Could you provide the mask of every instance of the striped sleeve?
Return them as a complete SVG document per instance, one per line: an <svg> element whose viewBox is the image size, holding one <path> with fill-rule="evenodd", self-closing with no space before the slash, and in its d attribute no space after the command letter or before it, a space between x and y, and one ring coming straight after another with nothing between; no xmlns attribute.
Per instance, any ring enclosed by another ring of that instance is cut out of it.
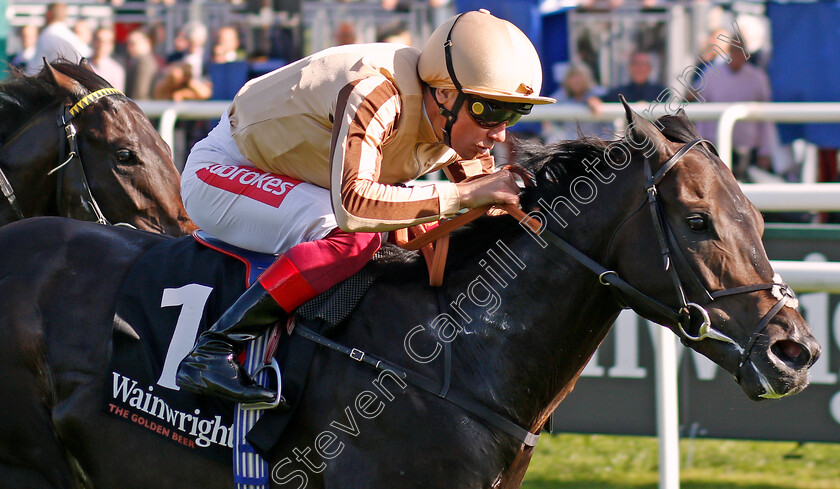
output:
<svg viewBox="0 0 840 489"><path fill-rule="evenodd" d="M382 158L382 144L396 128L400 113L400 97L394 85L384 77L375 76L359 80L347 85L339 94L331 144L331 199L338 224L344 231L362 231L375 232L392 230L454 215L461 208L457 189L453 183L444 182L406 187L378 183Z"/></svg>
<svg viewBox="0 0 840 489"><path fill-rule="evenodd" d="M481 158L469 160L459 160L446 166L443 171L449 180L453 182L460 182L470 177L482 174L490 174L495 172L495 165L493 155Z"/></svg>

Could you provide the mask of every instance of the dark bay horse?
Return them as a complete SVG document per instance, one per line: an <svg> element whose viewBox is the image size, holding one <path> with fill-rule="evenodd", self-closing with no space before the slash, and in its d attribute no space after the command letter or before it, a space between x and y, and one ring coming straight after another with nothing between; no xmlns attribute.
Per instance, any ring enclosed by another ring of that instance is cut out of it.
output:
<svg viewBox="0 0 840 489"><path fill-rule="evenodd" d="M181 203L179 186L180 176L172 161L169 148L137 105L92 71L85 60L79 65L63 62L47 63L38 76L28 77L18 73L0 84L0 201L0 225L26 217L52 215L105 222L130 224L136 228L173 235L183 235L195 229Z"/></svg>
<svg viewBox="0 0 840 489"><path fill-rule="evenodd" d="M415 255L387 266L353 313L332 335L333 339L441 383L451 371L447 389L535 434L571 388L622 308L628 307L673 329L688 346L704 354L730 373L750 399L777 398L797 393L808 385L808 370L821 350L795 306L795 299L771 267L761 241L763 226L760 214L744 196L730 171L711 153L684 114L660 118L661 130L628 110L629 134L621 141L581 140L535 150L520 163L532 172L536 183L522 194L523 208L550 230L537 235L509 216L483 217L453 235L445 283L439 291L429 287L423 264ZM115 293L130 266L150 247L170 237L52 217L14 223L0 229L0 413L0 480L14 488L232 488L231 467L192 455L171 443L105 414L101 408L114 316ZM531 452L519 441L477 414L418 388L378 377L376 371L330 349L317 349L309 373L310 383L287 431L271 455L272 486L343 489L519 487ZM559 238L579 251L565 251Z"/></svg>

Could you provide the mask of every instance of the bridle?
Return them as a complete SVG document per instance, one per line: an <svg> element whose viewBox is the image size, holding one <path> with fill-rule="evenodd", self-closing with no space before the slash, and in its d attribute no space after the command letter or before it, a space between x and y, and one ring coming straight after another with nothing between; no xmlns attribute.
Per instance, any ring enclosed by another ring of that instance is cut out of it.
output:
<svg viewBox="0 0 840 489"><path fill-rule="evenodd" d="M673 282L679 306L675 309L662 303L637 289L620 278L617 273L602 266L562 239L550 229L550 223L544 226L526 222L531 216L526 216L519 222L533 230L538 228L540 237L559 248L598 275L600 284L614 287L622 297L623 304L631 302L652 310L667 319L669 326L685 345L708 338L731 344L740 351L739 369L748 361L751 352L762 331L778 312L786 305L793 307L796 297L793 291L776 275L773 282L741 286L709 292L690 265L677 242L658 195L658 185L668 173L688 152L700 143L713 144L704 139L696 139L686 144L662 165L657 172L653 173L650 160L645 157L645 189L648 203L660 246L664 269ZM760 320L745 345L741 345L736 341L712 326L707 307L719 298L769 289L778 301ZM689 275L692 283L703 294L703 304L688 301L680 275L672 260L674 256ZM692 311L701 315L702 322L696 329L692 328Z"/></svg>
<svg viewBox="0 0 840 489"><path fill-rule="evenodd" d="M651 309L664 318L685 345L708 338L733 344L741 353L739 369L745 364L761 331L777 313L795 297L793 292L777 275L772 283L741 286L710 293L693 271L677 243L659 200L657 186L686 153L700 143L712 144L704 139L697 139L685 145L653 175L649 159L645 158L647 199L656 228L666 271L674 283L680 306L676 309L662 303L637 289L619 277L616 271L607 269L561 238L551 228L550 223L544 224L515 206L505 206L509 214L519 220L520 224L564 252L596 274L601 284L612 287L620 293L619 301L627 308L625 298L630 298L633 303ZM446 354L443 387L437 382L420 374L399 367L357 348L347 347L299 324L294 328L294 333L381 371L389 370L406 382L464 409L529 447L535 446L540 433L534 433L472 399L471 395L449 388L451 354ZM673 254L691 272L693 281L703 290L707 304L721 297L763 290L772 290L778 301L762 318L745 346L741 346L733 339L712 327L708 312L702 305L687 301L681 278L670 260ZM703 322L695 334L690 333L692 309L702 314ZM523 169L509 168L525 178L526 185L532 184ZM439 288L438 306L442 311L447 301L440 298Z"/></svg>
<svg viewBox="0 0 840 489"><path fill-rule="evenodd" d="M101 224L111 224L105 217L91 191L85 171L78 145L76 136L77 132L72 120L80 114L82 110L103 98L112 95L125 95L120 91L114 88L109 87L94 91L81 99L73 105L60 105L57 125L65 130L59 137L59 164L46 174L49 175L58 172L56 190L57 204L61 215L63 181L67 168L74 167L78 173L81 195L81 207L90 219ZM0 168L0 189L13 211L19 219L24 219L24 215L21 209L10 181Z"/></svg>
<svg viewBox="0 0 840 489"><path fill-rule="evenodd" d="M79 182L81 186L81 207L92 219L101 224L110 224L103 214L90 189L76 138L76 129L72 122L75 117L84 109L104 97L112 95L123 95L121 91L114 88L109 87L94 91L80 100L71 107L67 105L61 107L58 119L58 125L63 126L67 141L67 146L60 140L59 165L47 174L51 174L66 167L68 163L75 162L79 171ZM65 176L65 171L61 171L58 176L58 182L56 190L57 204L61 206L62 181ZM66 160L64 159L65 153L65 148L69 148L69 153Z"/></svg>

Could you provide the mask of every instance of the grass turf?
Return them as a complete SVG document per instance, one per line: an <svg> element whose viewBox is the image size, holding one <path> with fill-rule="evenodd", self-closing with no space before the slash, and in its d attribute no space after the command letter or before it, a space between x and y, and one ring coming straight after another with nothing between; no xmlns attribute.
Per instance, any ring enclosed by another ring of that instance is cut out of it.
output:
<svg viewBox="0 0 840 489"><path fill-rule="evenodd" d="M681 489L840 489L840 444L810 443L799 446L794 442L769 442L708 439L684 440L680 442L681 476ZM658 440L652 437L562 434L551 436L544 434L540 441L524 482L523 489L656 489L658 485Z"/></svg>

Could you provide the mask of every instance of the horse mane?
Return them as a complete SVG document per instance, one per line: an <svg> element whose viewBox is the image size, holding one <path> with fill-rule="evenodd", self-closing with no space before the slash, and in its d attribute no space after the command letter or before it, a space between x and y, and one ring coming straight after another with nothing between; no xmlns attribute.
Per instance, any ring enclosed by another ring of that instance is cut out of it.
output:
<svg viewBox="0 0 840 489"><path fill-rule="evenodd" d="M592 166L605 174L613 173L605 162L607 148L617 141L584 136L577 139L546 145L538 141L515 140L514 159L517 164L525 168L533 177L535 185L524 189L520 196L522 208L529 209L537 205L540 199L550 202L558 196L570 197L571 183L579 177L593 178ZM507 216L490 217L485 216L452 233L446 270L452 270L490 248L495 241L524 231L517 221ZM683 114L665 115L657 120L665 137L672 142L685 143L701 138L693 123ZM418 266L422 261L418 254L407 252L396 256L383 268L403 267L410 263L416 265L418 276L425 280L425 271ZM623 156L616 156L614 161L622 161ZM404 267L401 276L405 273Z"/></svg>
<svg viewBox="0 0 840 489"><path fill-rule="evenodd" d="M581 136L577 139L546 145L538 141L515 140L514 161L533 175L535 186L525 188L520 196L522 209L532 209L540 199L550 202L558 196L569 197L571 184L576 178L585 176L593 179L592 167L606 175L615 172L607 166L605 161L609 146L615 143L618 139L609 140L596 137ZM523 228L515 220L506 216L481 218L452 234L452 242L447 268L455 266L486 250L497 240L513 234L523 232ZM681 110L675 115L665 115L657 119L657 125L667 140L677 143L687 143L701 137L695 126ZM704 145L700 145L708 158L714 158ZM614 161L621 162L624 157L616 154Z"/></svg>
<svg viewBox="0 0 840 489"><path fill-rule="evenodd" d="M27 76L20 70L13 71L9 79L0 82L0 146L24 124L41 111L61 100L68 95L64 90L53 83L46 67L36 75ZM79 99L91 91L111 86L106 81L84 66L75 63L64 61L57 61L50 64L54 69L76 80L87 92L72 94Z"/></svg>

